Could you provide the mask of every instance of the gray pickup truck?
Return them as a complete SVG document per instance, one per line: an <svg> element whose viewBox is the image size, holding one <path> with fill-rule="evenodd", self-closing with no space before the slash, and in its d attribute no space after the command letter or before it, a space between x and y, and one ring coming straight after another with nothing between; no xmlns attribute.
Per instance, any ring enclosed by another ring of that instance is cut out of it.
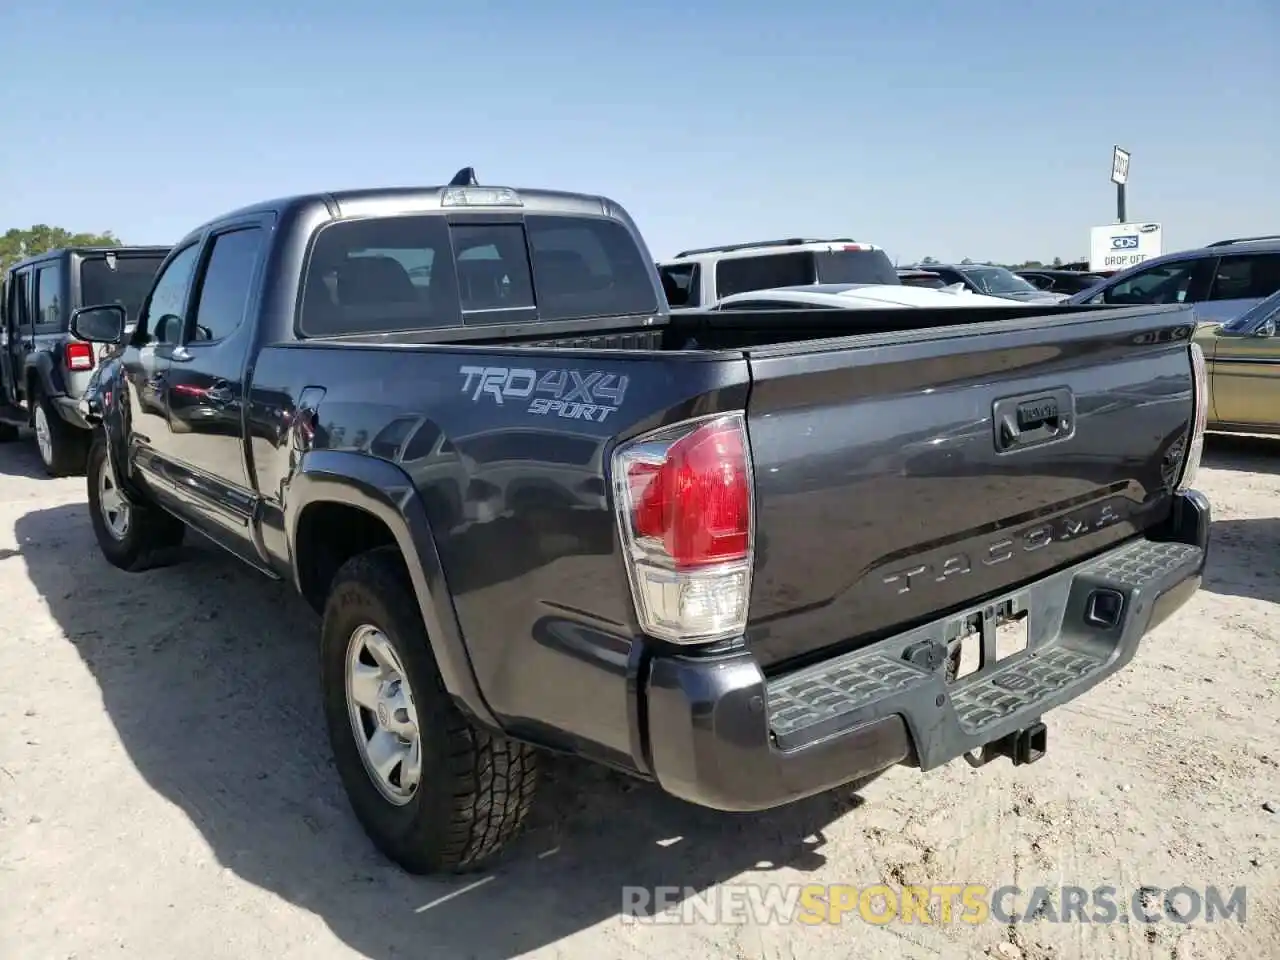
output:
<svg viewBox="0 0 1280 960"><path fill-rule="evenodd" d="M61 248L24 259L6 269L0 291L0 442L16 441L23 426L32 429L45 470L53 476L83 473L90 437L89 426L79 413L79 402L93 375L101 352L69 335L69 318L75 309L85 304L119 304L132 318L169 248L163 247Z"/></svg>
<svg viewBox="0 0 1280 960"><path fill-rule="evenodd" d="M1048 747L1043 716L1126 666L1144 636L1197 590L1208 546L1209 504L1193 489L1206 417L1204 369L1189 311L1176 307L1076 311L1014 302L995 308L669 313L652 257L624 209L602 197L477 185L466 170L447 186L305 195L244 208L195 229L169 254L123 348L110 354L84 410L101 428L87 464L90 519L106 560L129 571L156 565L192 528L268 576L291 582L322 616L320 685L337 768L359 820L380 849L410 871L463 870L484 864L515 832L533 800L539 750L566 751L652 781L675 796L724 811L769 808L906 763L926 771L960 758L1036 762ZM110 306L79 310L72 328L85 341L123 342L124 310Z"/></svg>

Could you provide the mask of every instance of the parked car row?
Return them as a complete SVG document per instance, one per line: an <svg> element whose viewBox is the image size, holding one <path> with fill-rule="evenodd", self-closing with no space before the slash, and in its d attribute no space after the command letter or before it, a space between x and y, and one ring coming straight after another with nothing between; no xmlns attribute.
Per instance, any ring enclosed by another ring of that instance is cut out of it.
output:
<svg viewBox="0 0 1280 960"><path fill-rule="evenodd" d="M1210 429L1225 431L1280 432L1280 338L1275 335L1276 310L1272 301L1260 302L1280 289L1280 236L1235 238L1154 258L1120 272L1090 273L1077 263L1072 269L1028 269L1014 272L993 264L928 262L895 269L881 247L844 238L829 240L802 239L744 243L687 251L657 265L674 312L704 308L718 311L829 310L912 308L928 311L967 307L974 321L989 319L991 308L1012 302L1060 304L1063 308L1181 304L1190 306L1209 365ZM882 322L868 315L868 324Z"/></svg>
<svg viewBox="0 0 1280 960"><path fill-rule="evenodd" d="M847 238L822 239L790 238L779 240L746 242L684 251L657 265L669 306L674 310L713 308L721 305L742 306L744 296L768 290L789 290L797 293L792 302L806 305L814 302L799 295L804 287L817 287L816 293L842 295L841 306L852 307L863 301L873 305L932 306L964 305L953 293L964 290L981 298L993 297L1024 302L1056 302L1065 296L1043 291L1003 268L984 265L933 265L905 271L897 269L880 246ZM955 286L952 295L903 293L902 287L942 290Z"/></svg>

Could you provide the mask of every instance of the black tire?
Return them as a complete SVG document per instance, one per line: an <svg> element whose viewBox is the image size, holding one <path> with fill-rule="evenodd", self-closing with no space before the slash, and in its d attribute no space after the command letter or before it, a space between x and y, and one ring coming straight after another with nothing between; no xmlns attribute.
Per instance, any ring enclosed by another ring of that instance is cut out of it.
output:
<svg viewBox="0 0 1280 960"><path fill-rule="evenodd" d="M42 416L47 426L51 450L48 457L38 445L41 461L50 477L64 477L85 474L91 434L68 423L59 413L51 400L43 395L37 395L32 420L33 429L37 429L36 416Z"/></svg>
<svg viewBox="0 0 1280 960"><path fill-rule="evenodd" d="M355 556L338 571L331 585L322 626L321 675L323 700L335 763L357 818L377 848L409 873L465 872L483 867L517 834L531 806L538 781L535 749L476 728L462 715L444 688L403 561L395 548L383 548ZM385 798L366 770L353 730L346 694L346 657L351 638L364 624L378 628L392 645L412 692L421 740L422 774L416 792L400 807Z"/></svg>
<svg viewBox="0 0 1280 960"><path fill-rule="evenodd" d="M98 434L90 445L86 468L88 503L92 526L102 554L113 565L126 571L137 572L161 565L171 560L173 552L183 541L185 526L178 520L156 506L128 501L128 520L123 535L117 535L109 526L102 505L102 474L108 470L105 442Z"/></svg>
<svg viewBox="0 0 1280 960"><path fill-rule="evenodd" d="M19 428L9 423L0 423L0 443L7 443L14 442L20 439L21 435Z"/></svg>

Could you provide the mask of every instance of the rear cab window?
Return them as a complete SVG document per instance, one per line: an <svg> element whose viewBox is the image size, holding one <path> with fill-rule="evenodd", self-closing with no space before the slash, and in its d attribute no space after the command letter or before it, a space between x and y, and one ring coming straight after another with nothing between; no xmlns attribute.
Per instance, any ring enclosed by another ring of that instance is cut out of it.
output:
<svg viewBox="0 0 1280 960"><path fill-rule="evenodd" d="M304 274L298 329L304 337L454 328L497 324L650 314L659 309L650 266L624 224L608 218L533 214L450 219L441 213L334 221L322 227L315 236Z"/></svg>
<svg viewBox="0 0 1280 960"><path fill-rule="evenodd" d="M718 299L739 293L793 286L814 284L817 279L816 265L812 253L806 252L727 257L715 263L715 292Z"/></svg>
<svg viewBox="0 0 1280 960"><path fill-rule="evenodd" d="M164 258L164 254L144 255L114 255L110 257L105 254L82 254L79 265L79 301L82 306L94 306L117 304L123 306L130 321L136 320L139 309Z"/></svg>
<svg viewBox="0 0 1280 960"><path fill-rule="evenodd" d="M814 253L818 283L836 283L900 285L900 280L896 269L884 250L848 247L847 249Z"/></svg>

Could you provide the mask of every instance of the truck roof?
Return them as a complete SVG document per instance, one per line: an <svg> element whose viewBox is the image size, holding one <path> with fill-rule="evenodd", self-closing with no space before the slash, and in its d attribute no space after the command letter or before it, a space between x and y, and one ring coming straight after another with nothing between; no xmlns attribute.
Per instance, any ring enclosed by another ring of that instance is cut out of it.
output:
<svg viewBox="0 0 1280 960"><path fill-rule="evenodd" d="M333 217L389 216L475 209L491 212L503 210L577 216L603 216L630 221L622 206L602 196L542 189L469 184L463 185L409 186L352 189L306 193L264 201L236 209L207 222L189 233L188 238L222 222L258 213L273 213L282 217L320 206L327 208ZM498 202L484 203L478 202L446 204L445 197L450 194L487 197Z"/></svg>

